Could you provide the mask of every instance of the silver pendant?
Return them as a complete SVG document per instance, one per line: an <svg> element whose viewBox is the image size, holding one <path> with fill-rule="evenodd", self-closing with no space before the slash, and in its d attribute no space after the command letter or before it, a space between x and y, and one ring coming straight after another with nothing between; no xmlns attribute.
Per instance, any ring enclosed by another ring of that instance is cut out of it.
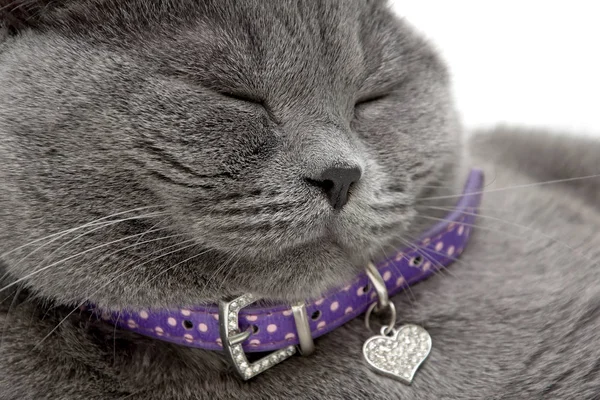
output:
<svg viewBox="0 0 600 400"><path fill-rule="evenodd" d="M363 355L369 366L376 372L398 380L406 384L410 384L417 370L430 353L432 347L432 343L430 335L424 328L416 325L409 324L401 326L397 329L393 329L385 335L386 330L390 330L385 325L381 330L381 334L370 338L363 344Z"/></svg>

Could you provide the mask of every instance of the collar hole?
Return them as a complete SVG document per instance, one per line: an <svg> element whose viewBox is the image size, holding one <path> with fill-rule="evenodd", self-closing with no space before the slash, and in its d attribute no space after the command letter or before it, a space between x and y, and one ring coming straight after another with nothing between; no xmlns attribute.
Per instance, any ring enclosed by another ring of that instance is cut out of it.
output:
<svg viewBox="0 0 600 400"><path fill-rule="evenodd" d="M422 263L423 259L420 255L415 257L411 260L411 266L418 266Z"/></svg>

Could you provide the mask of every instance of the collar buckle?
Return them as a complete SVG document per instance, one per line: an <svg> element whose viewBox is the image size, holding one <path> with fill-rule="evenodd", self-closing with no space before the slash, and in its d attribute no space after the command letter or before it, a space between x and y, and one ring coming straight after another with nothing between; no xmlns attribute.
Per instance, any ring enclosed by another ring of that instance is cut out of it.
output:
<svg viewBox="0 0 600 400"><path fill-rule="evenodd" d="M287 359L296 353L297 349L294 345L287 346L251 363L248 359L242 347L242 342L248 339L251 334L250 330L244 331L240 331L238 321L239 315L239 311L243 308L253 303L257 300L252 294L245 294L231 301L219 301L219 316L220 334L224 351L226 356L234 367L237 373L243 380L247 380L261 373L275 365Z"/></svg>

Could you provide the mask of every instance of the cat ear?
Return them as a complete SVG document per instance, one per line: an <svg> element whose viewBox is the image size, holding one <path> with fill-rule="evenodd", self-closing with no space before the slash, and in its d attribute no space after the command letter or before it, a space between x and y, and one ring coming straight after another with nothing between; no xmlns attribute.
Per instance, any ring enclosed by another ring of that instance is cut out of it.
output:
<svg viewBox="0 0 600 400"><path fill-rule="evenodd" d="M58 9L64 6L69 0L0 0L0 28L4 29L9 35L14 35L26 28L37 28L42 26L46 22L51 21L51 15Z"/></svg>

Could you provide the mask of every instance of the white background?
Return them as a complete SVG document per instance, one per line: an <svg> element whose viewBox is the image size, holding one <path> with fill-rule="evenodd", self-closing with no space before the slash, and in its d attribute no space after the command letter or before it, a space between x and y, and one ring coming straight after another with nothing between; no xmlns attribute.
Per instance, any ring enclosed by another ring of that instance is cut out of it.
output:
<svg viewBox="0 0 600 400"><path fill-rule="evenodd" d="M501 123L524 126L544 127L576 134L588 134L600 137L600 2L571 0L561 2L529 0L478 1L466 0L442 1L420 0L390 0L394 11L408 21L427 37L441 52L451 71L456 102L467 128L492 126Z"/></svg>

